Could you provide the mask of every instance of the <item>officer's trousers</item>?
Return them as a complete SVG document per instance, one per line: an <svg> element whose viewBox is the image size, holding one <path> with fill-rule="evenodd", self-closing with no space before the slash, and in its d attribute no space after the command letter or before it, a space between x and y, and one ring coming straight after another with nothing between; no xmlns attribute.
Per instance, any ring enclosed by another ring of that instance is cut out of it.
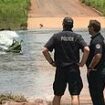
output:
<svg viewBox="0 0 105 105"><path fill-rule="evenodd" d="M105 105L104 98L104 93L103 93L105 86L105 73L103 73L95 71L92 71L88 74L90 75L87 75L89 86L89 90L90 94L93 104L94 105Z"/></svg>

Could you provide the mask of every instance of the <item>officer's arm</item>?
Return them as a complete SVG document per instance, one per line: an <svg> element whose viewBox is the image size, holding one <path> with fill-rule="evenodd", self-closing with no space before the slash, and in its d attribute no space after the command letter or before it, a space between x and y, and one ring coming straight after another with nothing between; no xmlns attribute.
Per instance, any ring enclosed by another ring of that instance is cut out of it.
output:
<svg viewBox="0 0 105 105"><path fill-rule="evenodd" d="M90 50L88 46L85 46L83 50L83 53L82 58L79 64L80 67L83 67L87 60Z"/></svg>
<svg viewBox="0 0 105 105"><path fill-rule="evenodd" d="M95 55L92 60L89 66L89 68L94 69L97 64L99 63L101 58L102 58L102 54L99 53Z"/></svg>
<svg viewBox="0 0 105 105"><path fill-rule="evenodd" d="M53 66L55 66L55 63L52 58L50 54L48 49L45 47L42 52L46 59L49 63L50 64Z"/></svg>

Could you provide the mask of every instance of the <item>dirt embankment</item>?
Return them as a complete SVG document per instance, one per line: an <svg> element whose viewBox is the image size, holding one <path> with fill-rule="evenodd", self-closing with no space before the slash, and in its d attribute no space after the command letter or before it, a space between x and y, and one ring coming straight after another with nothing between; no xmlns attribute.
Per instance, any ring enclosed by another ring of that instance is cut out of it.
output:
<svg viewBox="0 0 105 105"><path fill-rule="evenodd" d="M28 24L28 29L45 28L62 28L62 20L65 16L69 16L73 17L74 21L74 28L87 28L88 23L90 19L95 19L99 20L102 24L102 27L105 27L105 18L100 15L100 13L93 9L89 7L84 5L85 4L81 4L79 0L31 0L31 5L29 13Z"/></svg>

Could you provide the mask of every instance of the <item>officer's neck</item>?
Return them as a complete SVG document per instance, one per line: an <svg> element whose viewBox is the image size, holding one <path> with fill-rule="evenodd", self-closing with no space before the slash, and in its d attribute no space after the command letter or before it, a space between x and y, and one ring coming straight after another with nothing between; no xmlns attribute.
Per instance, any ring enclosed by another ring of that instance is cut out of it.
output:
<svg viewBox="0 0 105 105"><path fill-rule="evenodd" d="M72 29L68 29L64 28L63 31L72 31Z"/></svg>
<svg viewBox="0 0 105 105"><path fill-rule="evenodd" d="M92 35L92 37L94 37L98 35L100 33L98 32L94 32L90 35Z"/></svg>

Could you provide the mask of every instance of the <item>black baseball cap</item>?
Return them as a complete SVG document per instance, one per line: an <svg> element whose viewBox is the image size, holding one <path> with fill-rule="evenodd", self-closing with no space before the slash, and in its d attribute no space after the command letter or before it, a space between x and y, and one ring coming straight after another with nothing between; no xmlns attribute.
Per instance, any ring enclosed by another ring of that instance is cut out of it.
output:
<svg viewBox="0 0 105 105"><path fill-rule="evenodd" d="M70 17L65 17L63 20L63 24L66 25L73 25L73 19Z"/></svg>

